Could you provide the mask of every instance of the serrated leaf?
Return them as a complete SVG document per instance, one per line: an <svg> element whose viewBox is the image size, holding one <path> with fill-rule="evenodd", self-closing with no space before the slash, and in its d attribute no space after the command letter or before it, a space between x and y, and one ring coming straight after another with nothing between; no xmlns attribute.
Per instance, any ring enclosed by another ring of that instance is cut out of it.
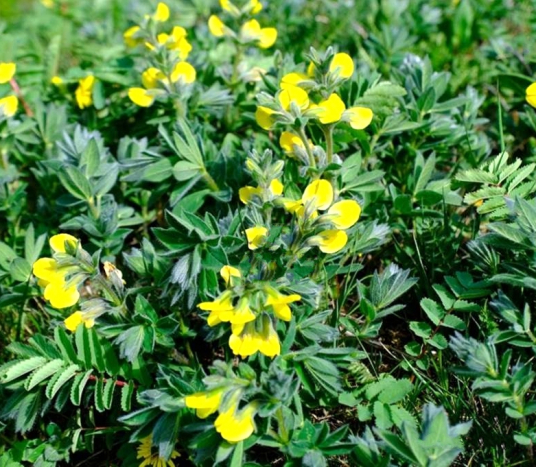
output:
<svg viewBox="0 0 536 467"><path fill-rule="evenodd" d="M76 406L80 405L83 393L86 385L90 377L93 372L93 368L83 373L81 373L75 376L75 378L71 387L70 396L71 403Z"/></svg>
<svg viewBox="0 0 536 467"><path fill-rule="evenodd" d="M61 372L57 373L57 377L50 380L46 388L45 394L48 399L52 399L63 385L67 383L70 379L74 377L77 372L80 371L80 367L76 364L72 364L65 369Z"/></svg>
<svg viewBox="0 0 536 467"><path fill-rule="evenodd" d="M32 389L36 386L56 373L61 369L62 369L65 364L64 360L60 359L55 359L45 364L41 367L36 369L25 381L25 389L28 391Z"/></svg>
<svg viewBox="0 0 536 467"><path fill-rule="evenodd" d="M133 383L130 381L126 385L122 387L121 392L121 406L122 410L126 412L130 410L131 410L131 404L132 396L134 391L134 387Z"/></svg>
<svg viewBox="0 0 536 467"><path fill-rule="evenodd" d="M1 367L0 368L0 382L4 384L14 380L44 365L47 361L47 359L43 357L33 357L31 358L17 361L13 362L9 362Z"/></svg>

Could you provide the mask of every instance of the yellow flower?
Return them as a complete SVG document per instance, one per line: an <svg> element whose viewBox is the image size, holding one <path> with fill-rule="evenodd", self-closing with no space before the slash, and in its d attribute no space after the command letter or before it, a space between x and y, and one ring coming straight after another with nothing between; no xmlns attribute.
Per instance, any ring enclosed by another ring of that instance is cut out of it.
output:
<svg viewBox="0 0 536 467"><path fill-rule="evenodd" d="M310 205L314 208L322 211L328 209L331 204L332 204L334 195L332 186L330 182L326 180L318 179L307 186L302 196L302 203L305 205Z"/></svg>
<svg viewBox="0 0 536 467"><path fill-rule="evenodd" d="M151 92L143 88L129 88L128 95L132 102L141 107L150 107L154 103L155 97Z"/></svg>
<svg viewBox="0 0 536 467"><path fill-rule="evenodd" d="M223 392L220 388L212 391L195 393L185 397L185 403L186 407L196 409L196 413L199 418L204 419L217 411L222 399Z"/></svg>
<svg viewBox="0 0 536 467"><path fill-rule="evenodd" d="M348 54L344 53L338 53L334 55L334 56L330 64L329 71L332 73L337 73L338 77L347 79L351 77L354 71L354 64L352 58Z"/></svg>
<svg viewBox="0 0 536 467"><path fill-rule="evenodd" d="M45 286L44 297L50 303L53 308L60 309L70 307L77 303L80 297L80 295L77 289L76 285L68 285L64 282L52 282Z"/></svg>
<svg viewBox="0 0 536 467"><path fill-rule="evenodd" d="M244 324L232 324L232 333L229 339L229 346L235 355L238 355L244 358L252 355L259 351L265 355L272 358L280 354L280 343L279 338L275 330L269 317L265 315L261 318Z"/></svg>
<svg viewBox="0 0 536 467"><path fill-rule="evenodd" d="M58 76L55 76L51 78L51 84L52 84L59 87L60 86L63 84L63 80L62 78Z"/></svg>
<svg viewBox="0 0 536 467"><path fill-rule="evenodd" d="M249 3L250 13L254 15L259 13L262 9L263 7L262 3L258 0L250 0Z"/></svg>
<svg viewBox="0 0 536 467"><path fill-rule="evenodd" d="M162 33L157 36L157 40L160 45L165 45L168 49L178 51L180 60L186 60L192 48L191 44L186 40L187 33L185 29L179 26L175 26L172 31L171 35L165 34L167 33Z"/></svg>
<svg viewBox="0 0 536 467"><path fill-rule="evenodd" d="M211 312L207 320L208 325L212 327L222 322L229 322L232 316L234 309L232 302L231 291L227 291L211 302L203 302L197 305L198 308L202 310Z"/></svg>
<svg viewBox="0 0 536 467"><path fill-rule="evenodd" d="M240 12L236 6L229 0L220 0L220 5L223 10L228 12L236 16L240 15Z"/></svg>
<svg viewBox="0 0 536 467"><path fill-rule="evenodd" d="M229 265L224 265L220 270L220 274L222 278L223 278L227 286L228 285L233 283L232 278L242 278L240 270Z"/></svg>
<svg viewBox="0 0 536 467"><path fill-rule="evenodd" d="M305 146L301 138L293 133L285 131L281 135L279 141L280 145L285 152L290 153L295 152L295 146L305 149Z"/></svg>
<svg viewBox="0 0 536 467"><path fill-rule="evenodd" d="M92 328L96 322L90 318L85 318L83 312L77 311L64 320L64 323L67 329L72 332L75 332L77 328L80 324L84 324L87 329Z"/></svg>
<svg viewBox="0 0 536 467"><path fill-rule="evenodd" d="M373 113L371 109L363 107L352 107L347 109L344 115L348 120L350 125L353 129L360 130L366 128L371 122L373 117Z"/></svg>
<svg viewBox="0 0 536 467"><path fill-rule="evenodd" d="M68 268L59 268L55 259L45 257L37 260L33 265L33 273L40 281L43 286L45 286L52 282L65 282L65 277L68 272Z"/></svg>
<svg viewBox="0 0 536 467"><path fill-rule="evenodd" d="M338 229L346 230L353 226L359 219L361 212L361 208L357 202L353 200L342 200L332 205L327 212L330 220Z"/></svg>
<svg viewBox="0 0 536 467"><path fill-rule="evenodd" d="M189 84L193 83L196 79L196 71L194 67L190 64L186 62L178 62L175 66L171 74L171 81L174 83L180 80L185 84Z"/></svg>
<svg viewBox="0 0 536 467"><path fill-rule="evenodd" d="M13 77L16 71L16 64L11 62L7 63L0 63L0 84L4 84L9 82Z"/></svg>
<svg viewBox="0 0 536 467"><path fill-rule="evenodd" d="M140 27L136 25L131 27L124 32L123 37L125 44L129 47L135 47L142 42L140 38L136 38L136 34L140 31Z"/></svg>
<svg viewBox="0 0 536 467"><path fill-rule="evenodd" d="M283 76L281 80L280 87L281 89L285 89L290 86L297 86L302 82L308 79L307 75L306 75L302 73L293 72L287 74Z"/></svg>
<svg viewBox="0 0 536 467"><path fill-rule="evenodd" d="M527 103L536 108L536 82L528 86L526 90L526 99Z"/></svg>
<svg viewBox="0 0 536 467"><path fill-rule="evenodd" d="M171 458L167 460L159 456L158 449L153 454L152 435L150 435L140 440L140 444L137 449L137 459L143 459L143 461L138 467L146 467L150 466L155 467L175 467L175 464L172 459L175 459L181 455L175 450L172 451Z"/></svg>
<svg viewBox="0 0 536 467"><path fill-rule="evenodd" d="M49 243L52 250L57 253L66 253L66 247L65 249L66 242L73 249L75 249L78 243L78 239L71 235L63 233L64 234L57 234L50 238Z"/></svg>
<svg viewBox="0 0 536 467"><path fill-rule="evenodd" d="M301 296L298 294L284 295L280 293L276 290L271 287L267 289L268 297L266 302L266 306L272 306L275 316L285 321L290 321L291 317L291 310L288 304L301 300Z"/></svg>
<svg viewBox="0 0 536 467"><path fill-rule="evenodd" d="M168 20L170 15L169 7L168 7L165 3L162 2L158 3L157 8L155 13L152 17L155 21L160 22L164 22Z"/></svg>
<svg viewBox="0 0 536 467"><path fill-rule="evenodd" d="M278 100L283 108L288 111L290 108L291 102L295 102L300 109L306 109L309 105L309 97L306 91L301 88L294 86L289 85L281 90L278 96Z"/></svg>
<svg viewBox="0 0 536 467"><path fill-rule="evenodd" d="M280 196L283 192L284 187L282 183L277 179L273 179L270 183L270 191L273 196Z"/></svg>
<svg viewBox="0 0 536 467"><path fill-rule="evenodd" d="M309 239L309 244L318 246L320 250L324 253L330 254L335 253L341 250L346 245L348 238L346 233L342 230L326 230L315 236Z"/></svg>
<svg viewBox="0 0 536 467"><path fill-rule="evenodd" d="M248 243L248 248L252 250L257 249L263 245L266 239L268 232L268 228L261 226L254 226L256 227L249 228L245 230L246 235Z"/></svg>
<svg viewBox="0 0 536 467"><path fill-rule="evenodd" d="M225 35L226 31L226 27L219 17L215 15L211 15L209 18L208 23L208 27L211 34L216 37L221 37Z"/></svg>
<svg viewBox="0 0 536 467"><path fill-rule="evenodd" d="M321 101L318 105L314 107L318 111L316 115L320 122L324 124L328 124L337 122L341 119L343 114L346 109L345 105L341 98L337 94L333 93L325 100Z"/></svg>
<svg viewBox="0 0 536 467"><path fill-rule="evenodd" d="M0 109L1 113L7 117L12 117L17 112L18 106L18 100L16 96L8 96L0 99Z"/></svg>
<svg viewBox="0 0 536 467"><path fill-rule="evenodd" d="M214 423L217 432L227 441L231 443L235 443L249 438L255 429L254 418L256 410L255 406L252 404L247 405L246 407L239 411L237 405L233 404L229 409L218 416Z"/></svg>
<svg viewBox="0 0 536 467"><path fill-rule="evenodd" d="M79 80L79 85L76 91L75 95L77 103L80 109L86 108L92 105L93 101L92 97L92 93L95 82L95 77L92 75L90 75L85 78Z"/></svg>
<svg viewBox="0 0 536 467"><path fill-rule="evenodd" d="M255 118L258 125L262 128L266 130L270 130L274 122L272 115L276 112L268 107L258 106L255 114Z"/></svg>
<svg viewBox="0 0 536 467"><path fill-rule="evenodd" d="M259 198L262 194L262 189L259 187L246 186L239 189L239 197L242 203L246 204L247 205L254 197L255 196L259 196Z"/></svg>
<svg viewBox="0 0 536 467"><path fill-rule="evenodd" d="M258 46L262 48L268 48L272 46L275 42L277 38L277 30L274 28L262 28L257 20L253 19L243 24L241 28L241 35L244 41L256 41Z"/></svg>
<svg viewBox="0 0 536 467"><path fill-rule="evenodd" d="M165 76L163 72L157 68L153 67L150 67L143 72L141 77L142 79L143 86L148 89L152 89L158 87L158 81L165 79Z"/></svg>

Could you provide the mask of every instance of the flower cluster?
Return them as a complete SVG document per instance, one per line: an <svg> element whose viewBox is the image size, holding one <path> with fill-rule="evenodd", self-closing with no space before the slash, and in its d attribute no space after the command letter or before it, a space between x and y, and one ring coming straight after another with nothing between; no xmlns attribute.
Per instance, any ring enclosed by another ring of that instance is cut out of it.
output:
<svg viewBox="0 0 536 467"><path fill-rule="evenodd" d="M273 357L280 354L281 347L279 337L274 326L275 318L290 322L291 316L291 310L288 304L301 300L301 296L297 294L286 295L279 292L276 286L268 282L258 281L247 283L238 269L231 266L225 266L219 271L228 289L213 301L200 303L198 307L202 310L211 312L207 319L208 326L215 326L223 322L231 324L231 335L229 339L229 346L234 354L244 358L255 354L259 352L269 357Z"/></svg>
<svg viewBox="0 0 536 467"><path fill-rule="evenodd" d="M9 95L0 99L0 116L3 115L7 117L12 117L17 112L18 106L18 98L14 95ZM10 83L14 76L16 71L16 63L0 63L0 84Z"/></svg>
<svg viewBox="0 0 536 467"><path fill-rule="evenodd" d="M185 397L185 405L190 408L195 409L198 417L204 419L217 412L220 412L214 422L214 426L217 432L227 441L231 443L236 443L246 439L254 432L255 428L254 418L257 410L258 404L255 402L251 402L239 409L240 400L243 390L235 387L219 387L203 392L199 392Z"/></svg>
<svg viewBox="0 0 536 467"><path fill-rule="evenodd" d="M262 10L262 5L259 0L247 0L245 4L242 8L238 8L229 0L220 0L221 8L231 16L235 22L241 24L238 33L226 24L216 15L211 15L208 21L208 26L210 33L216 37L229 37L236 41L238 45L254 45L260 48L266 49L272 47L277 38L277 29L272 27L261 27L260 23L255 19L246 19L258 13Z"/></svg>
<svg viewBox="0 0 536 467"><path fill-rule="evenodd" d="M157 97L164 97L180 93L181 87L192 84L196 79L196 69L186 61L192 49L191 45L187 39L187 32L183 27L174 26L170 33L157 33L157 24L168 21L170 15L169 8L166 4L161 2L153 15L146 15L143 22L128 29L124 34L124 39L127 46L134 47L142 44L153 53L150 60L152 65L144 70L141 75L141 80L143 87L133 87L129 89L128 95L132 102L141 107L150 107Z"/></svg>
<svg viewBox="0 0 536 467"><path fill-rule="evenodd" d="M320 126L326 137L327 163L332 163L333 147L332 135L333 127L342 122L347 122L353 129L362 130L372 122L373 114L370 108L355 106L348 108L337 92L341 84L355 73L353 59L346 53L332 54L324 60L317 58L308 65L307 73L292 72L283 76L279 84L279 90L274 97L262 92L259 96L259 103L255 115L258 126L268 131L279 124L285 127L280 139L280 144L286 153L299 155L303 152L311 166L316 166L313 148L305 133L305 126L310 119Z"/></svg>

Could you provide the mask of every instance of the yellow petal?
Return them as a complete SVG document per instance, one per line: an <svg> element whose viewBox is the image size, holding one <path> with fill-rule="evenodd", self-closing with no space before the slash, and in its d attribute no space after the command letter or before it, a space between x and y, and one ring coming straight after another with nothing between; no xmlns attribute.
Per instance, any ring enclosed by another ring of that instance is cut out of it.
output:
<svg viewBox="0 0 536 467"><path fill-rule="evenodd" d="M56 260L52 258L39 258L33 265L33 274L39 279L46 282L46 284L53 282L63 282L68 269L59 269Z"/></svg>
<svg viewBox="0 0 536 467"><path fill-rule="evenodd" d="M352 58L348 54L344 53L338 53L334 55L334 56L330 64L329 71L332 73L337 73L340 78L347 78L351 77L354 71L354 64Z"/></svg>
<svg viewBox="0 0 536 467"><path fill-rule="evenodd" d="M373 113L371 109L363 107L351 107L345 112L345 116L348 118L350 126L354 129L361 130L367 127L371 122L373 117Z"/></svg>
<svg viewBox="0 0 536 467"><path fill-rule="evenodd" d="M63 84L63 80L62 78L58 76L55 76L51 78L51 83L54 85L59 87L60 86Z"/></svg>
<svg viewBox="0 0 536 467"><path fill-rule="evenodd" d="M270 184L270 190L273 196L280 196L283 192L284 185L277 179L273 179Z"/></svg>
<svg viewBox="0 0 536 467"><path fill-rule="evenodd" d="M239 412L234 404L228 411L221 413L214 422L214 426L224 439L230 443L236 443L249 438L255 429L254 420L255 411L254 407L250 405Z"/></svg>
<svg viewBox="0 0 536 467"><path fill-rule="evenodd" d="M227 286L231 281L231 277L241 278L241 274L240 270L229 265L224 265L220 270L220 274L221 276L224 280Z"/></svg>
<svg viewBox="0 0 536 467"><path fill-rule="evenodd" d="M7 117L12 117L17 112L18 106L18 100L16 96L7 96L7 97L0 99L0 111Z"/></svg>
<svg viewBox="0 0 536 467"><path fill-rule="evenodd" d="M526 100L531 106L536 107L536 82L530 85L526 90Z"/></svg>
<svg viewBox="0 0 536 467"><path fill-rule="evenodd" d="M338 122L341 118L346 108L344 103L341 99L337 94L334 93L329 96L329 98L319 103L317 108L319 109L317 116L321 123L328 124Z"/></svg>
<svg viewBox="0 0 536 467"><path fill-rule="evenodd" d="M327 213L330 217L330 221L339 229L346 230L353 226L359 219L361 212L361 208L357 202L353 200L343 200L334 204L329 209Z"/></svg>
<svg viewBox="0 0 536 467"><path fill-rule="evenodd" d="M129 88L128 95L132 102L141 107L150 107L154 103L155 97L149 93L146 89L142 88Z"/></svg>
<svg viewBox="0 0 536 467"><path fill-rule="evenodd" d="M278 96L279 101L284 110L289 111L291 102L295 102L301 109L306 109L309 105L309 98L307 92L298 86L293 86L289 85L285 87L285 89L281 90Z"/></svg>
<svg viewBox="0 0 536 467"><path fill-rule="evenodd" d="M154 67L150 67L143 72L141 77L142 79L143 86L148 89L152 89L157 87L159 81L165 78L165 76L162 71Z"/></svg>
<svg viewBox="0 0 536 467"><path fill-rule="evenodd" d="M252 250L258 249L259 247L263 245L265 240L268 233L268 228L261 226L257 226L245 230L248 243L248 248Z"/></svg>
<svg viewBox="0 0 536 467"><path fill-rule="evenodd" d="M208 27L211 34L216 37L221 37L225 35L225 31L226 29L225 25L218 16L212 14L209 18L208 23Z"/></svg>
<svg viewBox="0 0 536 467"><path fill-rule="evenodd" d="M251 10L250 11L253 15L257 14L261 11L263 7L262 3L258 0L250 0L249 6Z"/></svg>
<svg viewBox="0 0 536 467"><path fill-rule="evenodd" d="M61 234L55 235L49 239L49 244L52 250L57 253L66 253L65 244L68 243L74 250L78 243L78 239L71 235L63 233Z"/></svg>
<svg viewBox="0 0 536 467"><path fill-rule="evenodd" d="M279 142L283 150L288 153L293 153L295 150L295 146L301 147L301 148L305 149L305 146L301 138L293 133L286 131L284 131L281 135Z"/></svg>
<svg viewBox="0 0 536 467"><path fill-rule="evenodd" d="M334 195L332 186L329 181L320 179L313 182L306 187L302 197L302 201L304 205L312 205L314 209L325 210L332 204Z"/></svg>
<svg viewBox="0 0 536 467"><path fill-rule="evenodd" d="M260 24L257 20L253 19L246 22L242 25L241 30L241 34L245 40L257 40L260 38L261 30Z"/></svg>
<svg viewBox="0 0 536 467"><path fill-rule="evenodd" d="M64 323L67 329L72 332L75 332L78 326L83 323L83 314L79 311L77 311L64 320Z"/></svg>
<svg viewBox="0 0 536 467"><path fill-rule="evenodd" d="M202 302L196 306L202 310L209 311L228 311L233 310L231 291L226 291L216 299L211 302Z"/></svg>
<svg viewBox="0 0 536 467"><path fill-rule="evenodd" d="M241 13L240 12L236 6L229 0L220 0L220 5L223 10L228 12L236 16L237 16Z"/></svg>
<svg viewBox="0 0 536 467"><path fill-rule="evenodd" d="M199 392L185 397L185 405L189 408L197 409L197 416L202 419L206 418L213 413L217 411L220 404L223 392L219 389L214 391L206 392Z"/></svg>
<svg viewBox="0 0 536 467"><path fill-rule="evenodd" d="M287 74L283 76L281 80L280 87L282 89L284 89L289 86L296 86L303 81L308 79L307 75L300 73L293 72Z"/></svg>
<svg viewBox="0 0 536 467"><path fill-rule="evenodd" d="M140 31L140 27L138 26L133 26L125 31L123 35L124 40L125 44L129 47L135 47L142 41L134 36Z"/></svg>
<svg viewBox="0 0 536 467"><path fill-rule="evenodd" d="M341 250L346 245L348 238L346 233L342 230L328 230L323 232L322 232L317 236L311 238L309 242L313 245L317 245L323 253L332 254L337 252Z"/></svg>
<svg viewBox="0 0 536 467"><path fill-rule="evenodd" d="M162 2L158 3L156 11L154 15L153 14L153 19L158 22L164 22L168 20L170 15L169 7L165 4L165 3Z"/></svg>
<svg viewBox="0 0 536 467"><path fill-rule="evenodd" d="M171 81L174 83L180 80L185 84L189 84L193 83L196 79L196 70L192 65L187 62L178 62L175 66L172 72L171 77Z"/></svg>
<svg viewBox="0 0 536 467"><path fill-rule="evenodd" d="M260 32L260 36L258 42L259 47L266 49L272 47L275 42L277 38L277 28L267 27L269 28L262 28Z"/></svg>
<svg viewBox="0 0 536 467"><path fill-rule="evenodd" d="M8 83L13 77L16 71L16 64L11 62L7 63L0 63L0 84Z"/></svg>
<svg viewBox="0 0 536 467"><path fill-rule="evenodd" d="M80 80L79 81L79 85L75 93L76 100L78 105L80 109L86 108L92 105L93 101L92 97L92 93L95 82L95 77L92 75L90 75Z"/></svg>
<svg viewBox="0 0 536 467"><path fill-rule="evenodd" d="M235 309L233 315L231 316L229 321L232 325L242 325L254 321L256 317L255 313L251 309L249 305L249 298L242 298ZM236 326L235 327L236 332Z"/></svg>
<svg viewBox="0 0 536 467"><path fill-rule="evenodd" d="M262 194L262 189L258 187L246 186L239 189L239 197L242 203L246 204L247 205L252 200L254 196L259 196L259 198Z"/></svg>
<svg viewBox="0 0 536 467"><path fill-rule="evenodd" d="M70 307L77 303L80 297L79 293L76 286L71 286L67 287L65 283L57 282L52 282L46 286L44 294L45 299L49 301L52 307L59 309Z"/></svg>
<svg viewBox="0 0 536 467"><path fill-rule="evenodd" d="M262 128L266 130L270 130L274 122L272 115L276 112L268 107L258 106L255 114L255 118L258 125Z"/></svg>

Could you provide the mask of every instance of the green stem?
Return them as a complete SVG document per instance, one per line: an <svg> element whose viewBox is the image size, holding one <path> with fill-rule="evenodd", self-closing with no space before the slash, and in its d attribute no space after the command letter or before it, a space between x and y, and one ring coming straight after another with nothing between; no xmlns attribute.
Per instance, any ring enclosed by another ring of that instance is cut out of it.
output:
<svg viewBox="0 0 536 467"><path fill-rule="evenodd" d="M88 200L88 205L91 213L95 220L99 219L100 215L100 211L99 207L95 204L95 199L92 197L91 196Z"/></svg>
<svg viewBox="0 0 536 467"><path fill-rule="evenodd" d="M203 173L203 177L205 181L209 187L212 191L216 192L220 191L220 190L217 184L213 178L208 172L205 168Z"/></svg>
<svg viewBox="0 0 536 467"><path fill-rule="evenodd" d="M305 131L305 127L301 126L298 130L297 129L298 135L302 141L305 147L305 149L309 159L309 163L312 168L316 168L316 162L308 141Z"/></svg>
<svg viewBox="0 0 536 467"><path fill-rule="evenodd" d="M236 53L234 57L233 63L233 67L231 79L231 87L234 87L237 83L239 66L242 58L243 50L242 46L238 43L236 46Z"/></svg>
<svg viewBox="0 0 536 467"><path fill-rule="evenodd" d="M331 125L327 125L322 128L323 130L326 141L326 151L327 161L328 165L332 163L333 161L333 126Z"/></svg>
<svg viewBox="0 0 536 467"><path fill-rule="evenodd" d="M287 430L284 421L283 407L279 407L276 412L276 416L278 423L280 437L284 445L288 444L289 440L289 434Z"/></svg>

